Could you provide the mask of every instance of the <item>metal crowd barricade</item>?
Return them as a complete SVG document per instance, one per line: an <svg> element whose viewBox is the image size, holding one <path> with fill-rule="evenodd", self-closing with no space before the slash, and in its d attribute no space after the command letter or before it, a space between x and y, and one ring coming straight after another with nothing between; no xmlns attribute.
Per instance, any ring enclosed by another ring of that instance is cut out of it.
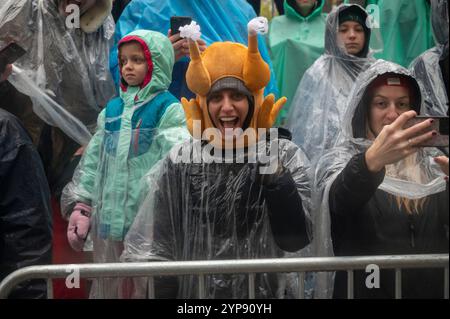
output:
<svg viewBox="0 0 450 319"><path fill-rule="evenodd" d="M401 299L401 270L415 268L444 268L444 298L449 299L449 254L430 254L428 255L363 256L359 257L325 257L240 260L192 261L172 262L107 263L103 264L52 265L42 266L31 266L20 269L7 276L0 284L0 299L6 298L15 286L24 281L32 279L47 279L48 298L53 299L52 278L66 278L71 270L78 269L80 278L145 277L149 277L149 298L154 297L153 276L198 275L199 298L204 298L205 275L214 274L249 274L249 298L253 299L255 295L255 273L299 273L299 298L304 298L304 277L306 272L330 272L346 270L348 274L348 298L353 298L353 271L362 269L371 264L376 264L380 269L396 269L395 297Z"/></svg>

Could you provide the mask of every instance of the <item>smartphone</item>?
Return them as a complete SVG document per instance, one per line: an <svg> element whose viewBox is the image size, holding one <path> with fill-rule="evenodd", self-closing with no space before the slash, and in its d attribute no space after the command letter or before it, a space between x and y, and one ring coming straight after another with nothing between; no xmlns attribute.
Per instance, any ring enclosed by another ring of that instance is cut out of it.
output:
<svg viewBox="0 0 450 319"><path fill-rule="evenodd" d="M26 53L26 50L25 50L16 43L15 42L11 42L5 47L0 50L0 63L1 63L5 65L14 63L14 62Z"/></svg>
<svg viewBox="0 0 450 319"><path fill-rule="evenodd" d="M191 17L183 16L172 16L170 19L170 24L171 34L174 35L180 33L179 28L186 25L190 24L192 22L192 18Z"/></svg>
<svg viewBox="0 0 450 319"><path fill-rule="evenodd" d="M422 131L421 134L434 130L434 131L438 132L438 135L418 146L423 147L449 147L449 117L424 116L418 116L411 119L405 124L404 128L412 127L413 126L429 119L434 119L434 122L429 129Z"/></svg>

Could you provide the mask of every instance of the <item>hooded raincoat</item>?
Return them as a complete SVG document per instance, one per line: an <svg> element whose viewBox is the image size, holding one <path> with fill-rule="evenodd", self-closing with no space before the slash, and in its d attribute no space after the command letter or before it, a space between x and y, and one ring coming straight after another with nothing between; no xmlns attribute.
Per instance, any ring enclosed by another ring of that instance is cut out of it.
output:
<svg viewBox="0 0 450 319"><path fill-rule="evenodd" d="M292 5L296 1L290 1L284 0L285 14L280 16L275 17L271 20L270 31L268 37L268 43L274 68L278 81L278 88L281 96L287 97L287 102L280 113L276 122L283 123L288 113L298 85L307 69L317 60L324 50L324 39L326 19L322 11L325 1L323 0L317 0L315 8L308 16L304 17L298 13Z"/></svg>
<svg viewBox="0 0 450 319"><path fill-rule="evenodd" d="M347 98L358 75L369 67L374 61L369 52L369 42L366 38L366 43L362 57L349 55L338 41L339 13L349 7L357 7L365 15L364 9L357 5L349 5L343 4L332 11L328 16L325 34L325 52L306 72L299 86L292 102L290 111L286 122L287 128L291 130L293 137L293 142L300 146L311 160L318 157L326 150L333 147L342 124L342 117L345 111Z"/></svg>
<svg viewBox="0 0 450 319"><path fill-rule="evenodd" d="M433 46L433 40L431 24L429 19L430 9L429 1L425 0L398 0L394 1L388 0L367 0L366 3L368 10L378 22L382 36L385 49L374 57L394 62L407 68L415 58Z"/></svg>
<svg viewBox="0 0 450 319"><path fill-rule="evenodd" d="M213 1L195 0L188 1L184 0L132 0L124 10L116 26L115 42L128 33L136 29L143 29L154 30L166 34L170 28L170 16L189 16L200 25L203 38L208 45L218 41L229 41L247 44L247 23L256 16L253 8L244 0L217 0ZM190 98L194 95L187 87L185 77L189 62L186 57L175 63L170 90L177 98L185 97ZM116 45L111 49L110 69L117 84L119 78ZM271 65L271 63L266 45L261 36L259 43L259 49L265 61ZM276 80L272 71L272 78L266 90L270 93L278 94Z"/></svg>
<svg viewBox="0 0 450 319"><path fill-rule="evenodd" d="M431 0L431 13L432 23L436 45L434 48L428 50L412 62L410 68L414 75L422 86L424 90L425 104L422 113L437 116L448 116L449 101L448 98L448 83L449 35L449 27L448 4L448 0Z"/></svg>
<svg viewBox="0 0 450 319"><path fill-rule="evenodd" d="M357 84L352 92L344 119L343 140L339 145L321 158L316 168L314 189L317 197L313 201L317 213L315 237L321 240L316 245L316 253L320 256L334 255L341 256L414 254L448 253L449 244L448 239L448 204L449 200L448 185L444 179L444 174L431 158L437 154L434 148L422 148L415 154L392 165L387 165L384 171L374 174L367 169L364 155L372 141L357 136L365 135L367 105L362 101L367 88L377 76L389 73L411 76L407 70L395 64L379 60L358 78ZM407 298L442 298L444 277L442 269L402 271L402 297ZM367 275L364 271L356 271L354 279L354 298L395 298L395 275L393 270L382 270L380 274L380 289L368 289L365 284ZM346 298L346 272L337 272L334 286L334 297L339 298ZM318 280L317 292L328 292L327 297L331 296L332 281L328 276L327 280ZM419 203L416 210L408 211L405 205L398 205L396 199L408 199ZM418 84L414 79L416 92L420 91ZM415 171L421 174L411 174Z"/></svg>
<svg viewBox="0 0 450 319"><path fill-rule="evenodd" d="M309 207L310 197L308 160L300 149L281 134L282 130L272 129L269 134L248 139L247 143L237 147L227 147L212 138L206 132L214 127L208 108L207 96L217 82L227 77L233 77L242 81L252 96L252 107L248 106L249 126L245 132L271 127L275 119L270 115L274 101L273 96L262 103L263 89L269 80L270 73L268 65L263 61L257 49L257 36L252 34L249 38L249 48L237 43L215 43L206 49L201 56L196 43L192 41L190 50L192 58L187 75L188 86L198 95L196 100L182 100L188 123L188 127L192 128L192 119L200 120L202 137L196 137L195 130L191 130L194 139L173 148L167 157L147 175L145 180L150 189L125 240L125 247L122 259L126 261L168 261L272 258L285 256L286 251L302 254L311 239ZM205 276L205 288L203 292L206 298L248 298L248 276L239 274ZM197 280L193 275L179 278L164 278L156 281L155 297L184 298L199 298ZM255 293L257 298L284 297L287 277L282 274L258 274L255 278ZM137 280L133 297L147 297L145 280ZM262 173L264 159L269 159L268 170Z"/></svg>
<svg viewBox="0 0 450 319"><path fill-rule="evenodd" d="M141 189L141 179L170 149L174 145L188 138L189 134L186 128L184 113L180 103L167 90L170 83L174 57L169 39L158 32L138 30L126 36L121 43L136 41L140 43L146 57L149 70L141 86L129 86L122 80L120 97L111 100L99 116L97 131L88 146L76 171L72 182L64 189L62 203L64 213L69 214L75 202L83 202L92 206L93 212L91 219L91 233L94 243L94 262L117 262L122 249L122 241L137 214ZM93 297L117 297L117 290L106 281L99 281L92 294Z"/></svg>

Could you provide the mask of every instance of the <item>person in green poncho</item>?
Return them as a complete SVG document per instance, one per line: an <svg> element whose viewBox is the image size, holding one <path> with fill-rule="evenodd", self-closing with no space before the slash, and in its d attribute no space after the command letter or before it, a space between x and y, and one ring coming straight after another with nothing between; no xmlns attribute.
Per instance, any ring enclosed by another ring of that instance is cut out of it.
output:
<svg viewBox="0 0 450 319"><path fill-rule="evenodd" d="M174 61L174 52L170 40L160 32L137 30L122 38L118 45L120 73L120 96L110 101L99 116L96 133L89 144L71 182L65 187L61 201L64 212L69 219L67 234L68 240L73 249L82 250L89 231L93 242L93 252L94 262L118 262L123 248L122 242L137 213L142 187L141 178L175 145L189 137L183 110L178 100L168 92ZM91 293L91 298L116 298L122 296L116 287L118 280L106 279L95 281Z"/></svg>
<svg viewBox="0 0 450 319"><path fill-rule="evenodd" d="M375 55L375 58L391 61L406 67L418 56L427 50L434 46L430 17L430 4L428 0L367 0L365 5L378 5L379 9L379 22L384 45L384 51ZM369 14L371 14L371 8L367 7Z"/></svg>
<svg viewBox="0 0 450 319"><path fill-rule="evenodd" d="M274 68L278 81L278 86L281 96L287 97L287 102L281 111L276 124L283 124L290 107L290 103L305 72L324 51L324 39L326 18L322 11L325 1L323 0L285 0L284 5L286 15L275 17L271 22L270 30L268 38L271 56Z"/></svg>

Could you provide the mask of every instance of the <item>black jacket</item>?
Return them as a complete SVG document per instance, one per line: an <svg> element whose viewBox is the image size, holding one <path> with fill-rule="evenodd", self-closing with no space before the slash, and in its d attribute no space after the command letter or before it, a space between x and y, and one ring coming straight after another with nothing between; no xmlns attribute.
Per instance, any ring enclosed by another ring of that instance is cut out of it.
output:
<svg viewBox="0 0 450 319"><path fill-rule="evenodd" d="M369 172L365 162L365 153L354 156L332 184L329 195L329 203L331 219L331 229L335 256L417 254L448 253L449 249L448 234L449 217L448 208L448 190L428 197L421 212L417 214L408 214L402 206L400 210L392 196L383 191L378 189L384 178L384 170L376 174ZM442 298L444 289L444 273L442 269L430 270L402 270L402 298ZM355 272L354 282L355 286L354 298L395 298L395 275L393 270L381 270L380 289L367 289L365 283L366 277L370 274L363 271ZM347 298L347 277L345 272L338 272L336 276L334 298Z"/></svg>
<svg viewBox="0 0 450 319"><path fill-rule="evenodd" d="M52 243L50 196L47 182L40 158L24 128L14 116L0 108L0 280L4 279L8 274L16 270L27 266L51 263L51 241ZM19 286L10 294L10 298L46 298L46 285L44 280L33 280Z"/></svg>

